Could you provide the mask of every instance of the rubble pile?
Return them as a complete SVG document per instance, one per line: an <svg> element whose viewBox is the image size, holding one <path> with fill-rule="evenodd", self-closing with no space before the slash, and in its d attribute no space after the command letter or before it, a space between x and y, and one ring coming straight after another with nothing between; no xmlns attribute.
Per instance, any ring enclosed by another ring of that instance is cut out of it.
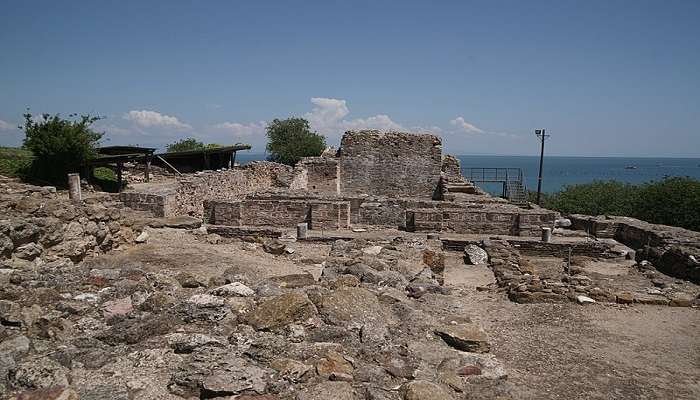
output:
<svg viewBox="0 0 700 400"><path fill-rule="evenodd" d="M185 271L148 272L140 262L117 262L109 256L86 259L82 263L46 266L39 275L31 270L15 270L3 281L0 300L0 396L29 396L37 390L83 399L373 399L459 399L512 398L506 371L492 354L487 333L466 315L454 313L453 294L442 285L445 260L440 250L423 243L398 238L393 241L372 242L360 239L334 242L325 257L308 260L272 241L264 246L228 242L267 257L284 258L318 266L321 274L295 273L261 279L254 269L230 268L208 280Z"/></svg>

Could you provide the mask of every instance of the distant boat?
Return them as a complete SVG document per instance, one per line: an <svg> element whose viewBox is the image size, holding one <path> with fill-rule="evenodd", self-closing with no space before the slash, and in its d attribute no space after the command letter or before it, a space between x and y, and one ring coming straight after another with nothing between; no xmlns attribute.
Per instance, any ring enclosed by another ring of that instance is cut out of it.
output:
<svg viewBox="0 0 700 400"><path fill-rule="evenodd" d="M637 166L631 165L630 166L626 166L623 168L633 170L638 168Z"/></svg>

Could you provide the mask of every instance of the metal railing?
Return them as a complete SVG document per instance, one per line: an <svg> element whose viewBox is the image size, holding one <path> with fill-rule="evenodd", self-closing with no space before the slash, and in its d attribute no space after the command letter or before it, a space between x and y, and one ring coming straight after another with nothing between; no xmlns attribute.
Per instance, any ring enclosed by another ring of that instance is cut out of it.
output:
<svg viewBox="0 0 700 400"><path fill-rule="evenodd" d="M521 168L494 168L472 167L461 168L463 177L473 183L501 183L503 188L502 196L515 203L521 204L527 202L527 190L525 184L524 175Z"/></svg>
<svg viewBox="0 0 700 400"><path fill-rule="evenodd" d="M523 173L521 168L491 168L471 167L462 168L462 174L464 178L472 182L487 183L502 183L514 181L523 182Z"/></svg>

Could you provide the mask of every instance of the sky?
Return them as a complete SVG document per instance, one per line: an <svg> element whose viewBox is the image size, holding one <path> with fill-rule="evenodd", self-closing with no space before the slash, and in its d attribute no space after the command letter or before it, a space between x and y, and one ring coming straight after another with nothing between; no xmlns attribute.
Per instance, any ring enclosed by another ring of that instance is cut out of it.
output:
<svg viewBox="0 0 700 400"><path fill-rule="evenodd" d="M550 135L546 150L549 155L592 156L700 157L700 1L657 0L523 1L332 1L164 1L16 1L0 0L0 146L19 146L24 135L18 128L25 113L90 114L104 116L94 127L104 133L104 145L129 144L159 147L185 137L223 144L241 142L253 144L253 152L264 152L266 124L275 118L306 117L314 130L326 136L328 144L337 146L343 132L358 128L434 133L442 137L445 152L456 154L539 155L539 145L533 129L545 128Z"/></svg>

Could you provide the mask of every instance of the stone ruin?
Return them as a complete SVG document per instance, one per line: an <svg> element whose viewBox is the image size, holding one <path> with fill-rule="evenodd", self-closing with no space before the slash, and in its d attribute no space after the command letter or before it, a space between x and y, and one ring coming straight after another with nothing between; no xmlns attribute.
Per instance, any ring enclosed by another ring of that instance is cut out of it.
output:
<svg viewBox="0 0 700 400"><path fill-rule="evenodd" d="M561 337L578 348L583 332L602 348L613 337L575 324L587 315L620 310L636 304L687 307L699 306L700 233L618 217L569 215L569 229L556 228L552 243L538 240L542 227L554 227L557 213L533 206L521 207L484 193L462 177L458 159L443 154L437 136L364 131L347 133L339 150L303 160L293 168L267 161L228 170L210 171L138 185L118 195L92 193L81 201L70 201L64 192L0 178L0 344L0 398L33 399L212 399L307 400L340 399L359 400L516 399L522 384L559 395L563 387L542 386L542 364L568 367L576 354L566 349L536 344ZM589 370L579 378L599 394L630 383L630 373L643 370L633 384L647 384L650 364L633 359L633 366L612 379L606 370ZM298 223L307 223L311 230L305 241L292 235ZM605 303L584 313L571 314L576 304ZM514 360L533 367L509 376ZM561 381L559 375L549 372L548 385ZM562 304L514 305L509 302ZM682 319L674 309L668 320ZM602 372L608 384L600 390ZM621 274L609 274L607 269L624 270ZM521 342L507 343L514 335Z"/></svg>
<svg viewBox="0 0 700 400"><path fill-rule="evenodd" d="M227 195L234 188L217 191L204 202L203 211L205 222L214 225L249 227L270 226L293 228L299 223L307 223L311 229L330 230L390 228L418 232L484 233L527 236L538 235L542 227L552 227L556 216L554 212L536 207L520 207L501 199L492 197L470 184L461 176L458 159L442 155L441 138L430 134L382 133L378 131L351 131L344 134L338 153L302 159L292 171L293 177L281 185L262 184L256 190L232 199ZM168 204L168 199L158 199L158 203Z"/></svg>

